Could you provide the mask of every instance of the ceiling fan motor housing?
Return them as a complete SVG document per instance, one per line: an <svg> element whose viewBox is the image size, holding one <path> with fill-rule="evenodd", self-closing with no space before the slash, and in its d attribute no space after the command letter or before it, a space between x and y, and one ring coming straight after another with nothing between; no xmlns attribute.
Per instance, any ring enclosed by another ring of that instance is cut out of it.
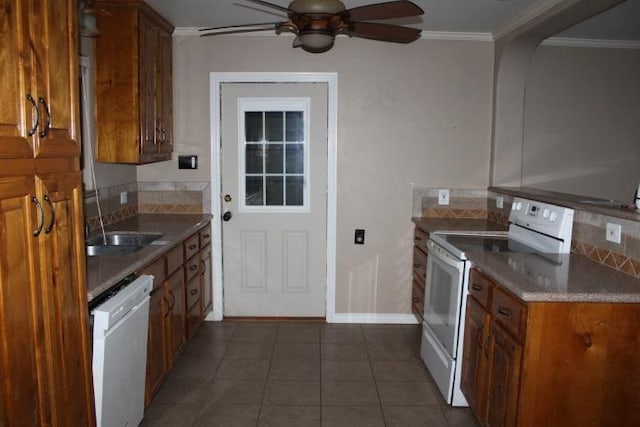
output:
<svg viewBox="0 0 640 427"><path fill-rule="evenodd" d="M335 14L345 11L345 6L341 1L337 0L295 0L290 3L288 8L298 13L311 14L317 13L318 14Z"/></svg>

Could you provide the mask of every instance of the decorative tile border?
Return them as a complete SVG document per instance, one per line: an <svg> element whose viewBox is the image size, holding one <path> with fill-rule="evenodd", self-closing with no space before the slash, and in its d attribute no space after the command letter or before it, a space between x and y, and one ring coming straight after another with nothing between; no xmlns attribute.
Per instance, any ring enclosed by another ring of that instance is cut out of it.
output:
<svg viewBox="0 0 640 427"><path fill-rule="evenodd" d="M465 218L482 219L487 218L487 211L482 209L444 209L424 208L422 212L422 217L435 218Z"/></svg>
<svg viewBox="0 0 640 427"><path fill-rule="evenodd" d="M109 225L123 220L134 216L138 214L138 205L125 205L124 207L117 210L111 212L102 216L102 220L105 225ZM100 217L95 216L85 219L90 231L94 231L100 228Z"/></svg>
<svg viewBox="0 0 640 427"><path fill-rule="evenodd" d="M575 240L572 240L571 251L575 253L583 255L592 260L599 263L620 271L627 274L640 279L640 260L634 259L622 254Z"/></svg>

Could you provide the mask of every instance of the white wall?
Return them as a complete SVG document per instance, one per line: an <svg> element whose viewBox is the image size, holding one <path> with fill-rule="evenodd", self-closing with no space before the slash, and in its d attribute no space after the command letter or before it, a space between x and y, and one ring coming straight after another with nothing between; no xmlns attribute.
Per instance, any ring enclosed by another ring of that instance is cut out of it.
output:
<svg viewBox="0 0 640 427"><path fill-rule="evenodd" d="M357 39L339 38L331 52L313 55L291 47L292 38L283 35L276 37L255 36L194 38L190 37L174 37L174 102L176 154L199 154L200 169L193 171L178 171L176 161L138 167L138 181L208 181L212 173L209 161L210 124L209 73L214 72L337 72L339 97L338 138L337 313L410 313L412 226L410 222L412 202L412 186L485 188L488 184L493 68L493 44L484 42L420 40L410 45L397 45ZM354 228L365 228L367 233L365 246L353 246Z"/></svg>
<svg viewBox="0 0 640 427"><path fill-rule="evenodd" d="M522 185L561 192L627 201L631 200L640 179L640 49L610 49L540 46L532 59L526 86L522 176Z"/></svg>

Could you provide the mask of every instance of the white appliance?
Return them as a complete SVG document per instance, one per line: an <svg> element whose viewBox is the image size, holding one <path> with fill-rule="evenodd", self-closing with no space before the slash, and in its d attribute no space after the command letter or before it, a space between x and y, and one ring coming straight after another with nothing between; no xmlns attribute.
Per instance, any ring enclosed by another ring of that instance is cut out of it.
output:
<svg viewBox="0 0 640 427"><path fill-rule="evenodd" d="M508 232L432 232L427 246L428 254L423 330L421 348L421 357L446 401L453 406L469 406L460 389L462 356L469 272L472 264L467 258L467 253L484 251L503 252L533 252L543 255L552 263L559 262L557 254L569 253L571 240L574 210L567 208L519 198L514 198L510 215Z"/></svg>
<svg viewBox="0 0 640 427"><path fill-rule="evenodd" d="M107 300L92 310L93 326L93 359L92 363L97 427L136 427L143 420L149 307L150 293L153 286L153 276L142 275L115 293Z"/></svg>

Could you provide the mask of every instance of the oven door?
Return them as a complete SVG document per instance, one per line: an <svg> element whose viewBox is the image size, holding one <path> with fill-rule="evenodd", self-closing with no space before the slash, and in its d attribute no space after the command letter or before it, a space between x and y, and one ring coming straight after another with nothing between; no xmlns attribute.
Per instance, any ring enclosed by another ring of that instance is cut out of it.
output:
<svg viewBox="0 0 640 427"><path fill-rule="evenodd" d="M460 314L464 289L464 283L465 261L459 259L442 247L430 240L428 244L428 253L427 276L425 288L424 321L440 344L452 359L456 359Z"/></svg>

